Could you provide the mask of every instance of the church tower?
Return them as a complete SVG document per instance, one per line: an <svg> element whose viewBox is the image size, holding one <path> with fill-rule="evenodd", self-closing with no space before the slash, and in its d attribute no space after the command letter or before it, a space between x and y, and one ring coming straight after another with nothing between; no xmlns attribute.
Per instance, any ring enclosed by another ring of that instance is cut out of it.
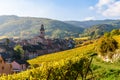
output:
<svg viewBox="0 0 120 80"><path fill-rule="evenodd" d="M44 25L42 23L40 30L40 36L41 38L45 38L45 32Z"/></svg>

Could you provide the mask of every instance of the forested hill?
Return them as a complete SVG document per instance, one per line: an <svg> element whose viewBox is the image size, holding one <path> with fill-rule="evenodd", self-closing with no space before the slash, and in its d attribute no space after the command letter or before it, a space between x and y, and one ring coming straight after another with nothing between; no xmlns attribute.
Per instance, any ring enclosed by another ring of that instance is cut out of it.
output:
<svg viewBox="0 0 120 80"><path fill-rule="evenodd" d="M115 23L120 21L118 20L90 20L88 21L64 21L67 23L74 25L78 27L87 28L89 28L95 25L102 24L110 24Z"/></svg>
<svg viewBox="0 0 120 80"><path fill-rule="evenodd" d="M114 29L120 29L120 20L92 20L88 21L66 21L66 23L68 23L72 25L76 25L75 26L84 28L84 31L81 35L80 33L80 36L91 36L91 38L97 38L104 34L105 32L109 32L113 30Z"/></svg>
<svg viewBox="0 0 120 80"><path fill-rule="evenodd" d="M25 38L30 38L34 36L39 35L39 31L41 24L44 24L46 32L46 37L57 38L61 38L70 37L75 36L73 37L78 37L80 33L82 33L84 29L79 27L77 27L74 25L69 24L61 21L51 19L43 18L27 17L20 17L13 15L9 16L0 16L0 36L6 36L13 37L15 36Z"/></svg>
<svg viewBox="0 0 120 80"><path fill-rule="evenodd" d="M53 38L66 38L71 37L88 36L99 37L101 35L105 32L107 32L117 28L117 29L120 28L120 20L98 20L82 21L64 21L56 20L45 18L28 17L20 17L13 15L6 16L6 15L4 16L0 16L0 38L1 36L16 37L27 38L31 38L37 35L39 35L39 31L41 24L44 24L45 27L46 37Z"/></svg>

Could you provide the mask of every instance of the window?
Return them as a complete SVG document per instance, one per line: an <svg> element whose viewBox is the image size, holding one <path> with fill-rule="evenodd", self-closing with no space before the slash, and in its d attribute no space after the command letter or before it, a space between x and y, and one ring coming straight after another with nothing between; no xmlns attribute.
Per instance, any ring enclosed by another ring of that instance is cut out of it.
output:
<svg viewBox="0 0 120 80"><path fill-rule="evenodd" d="M4 66L2 66L2 70L4 70Z"/></svg>
<svg viewBox="0 0 120 80"><path fill-rule="evenodd" d="M10 68L12 68L12 65L10 63Z"/></svg>
<svg viewBox="0 0 120 80"><path fill-rule="evenodd" d="M0 63L2 63L2 60L0 60Z"/></svg>

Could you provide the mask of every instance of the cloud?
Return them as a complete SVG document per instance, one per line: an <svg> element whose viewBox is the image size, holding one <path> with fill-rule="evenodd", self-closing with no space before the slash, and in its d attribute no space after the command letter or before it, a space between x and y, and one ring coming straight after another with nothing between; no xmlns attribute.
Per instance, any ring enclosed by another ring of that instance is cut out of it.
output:
<svg viewBox="0 0 120 80"><path fill-rule="evenodd" d="M93 6L90 6L89 9L91 10L95 9L98 10L99 13L105 6L109 6L113 1L114 0L99 0L98 3Z"/></svg>
<svg viewBox="0 0 120 80"><path fill-rule="evenodd" d="M108 5L112 2L114 1L112 0L99 0L99 2L95 5L100 8L104 6L104 5Z"/></svg>
<svg viewBox="0 0 120 80"><path fill-rule="evenodd" d="M94 20L96 18L93 16L89 16L91 17L87 17L83 20L87 21L90 20Z"/></svg>
<svg viewBox="0 0 120 80"><path fill-rule="evenodd" d="M102 16L103 15L107 17L120 17L120 1L116 1L118 2L115 2L111 5L105 10L102 12Z"/></svg>
<svg viewBox="0 0 120 80"><path fill-rule="evenodd" d="M47 17L51 15L51 13L50 13L53 9L54 5L51 3L50 2L46 3L41 1L41 3L37 3L38 0L34 1L34 2L31 0L11 0L13 1L9 0L0 0L0 15L15 15L13 14L20 16L27 16L42 17Z"/></svg>
<svg viewBox="0 0 120 80"><path fill-rule="evenodd" d="M90 6L89 8L90 10L94 10L98 13L106 17L120 17L120 1L118 0L99 0L97 4L93 6Z"/></svg>
<svg viewBox="0 0 120 80"><path fill-rule="evenodd" d="M94 10L94 7L92 6L89 7L90 10Z"/></svg>

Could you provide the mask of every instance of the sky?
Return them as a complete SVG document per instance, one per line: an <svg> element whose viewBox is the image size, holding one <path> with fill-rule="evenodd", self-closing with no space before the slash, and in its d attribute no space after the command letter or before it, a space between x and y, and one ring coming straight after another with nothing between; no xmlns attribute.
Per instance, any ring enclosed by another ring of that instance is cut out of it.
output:
<svg viewBox="0 0 120 80"><path fill-rule="evenodd" d="M14 15L28 17L37 17L48 18L60 20L75 20L79 21L90 20L95 20L112 19L120 19L120 0L0 0L0 15Z"/></svg>

